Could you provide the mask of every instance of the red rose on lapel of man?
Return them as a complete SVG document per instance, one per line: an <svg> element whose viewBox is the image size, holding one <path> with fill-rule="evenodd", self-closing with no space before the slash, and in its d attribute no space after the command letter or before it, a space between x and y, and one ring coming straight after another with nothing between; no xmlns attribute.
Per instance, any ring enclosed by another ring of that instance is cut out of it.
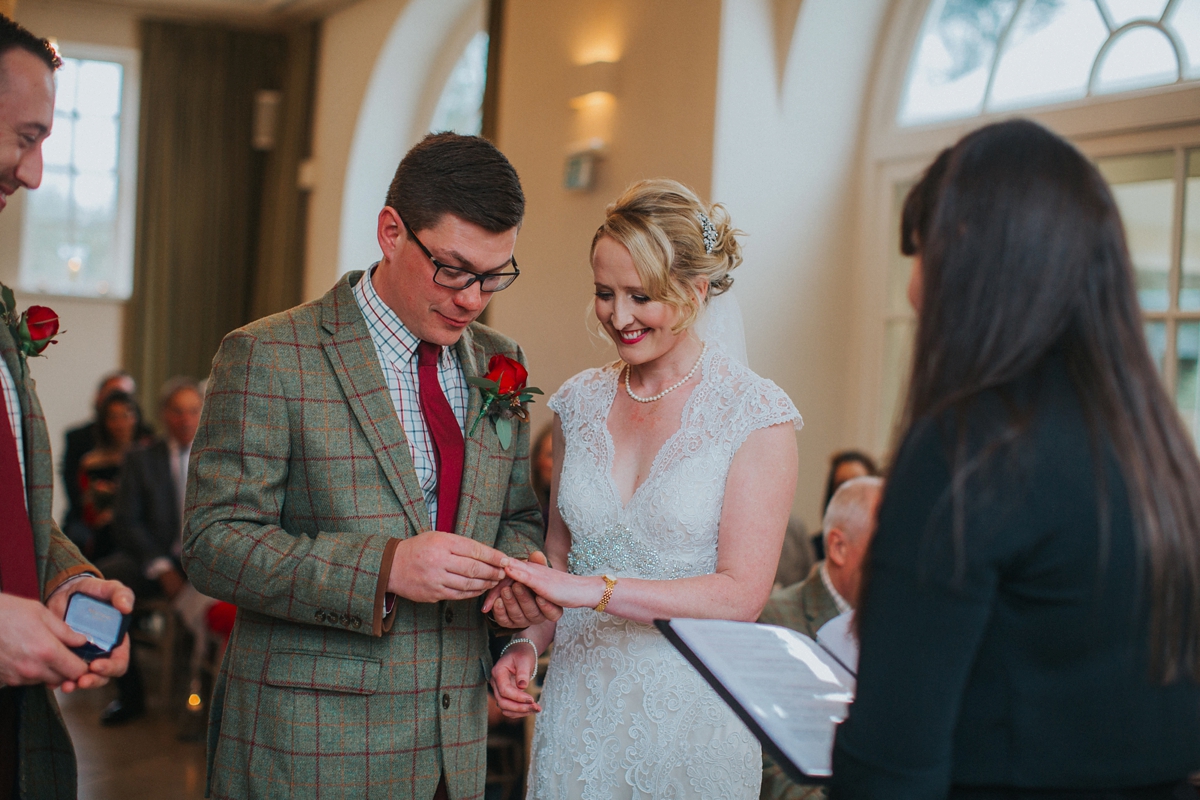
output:
<svg viewBox="0 0 1200 800"><path fill-rule="evenodd" d="M51 308L34 304L25 311L25 320L30 338L35 345L41 345L37 348L39 353L49 345L52 338L59 332L59 317Z"/></svg>
<svg viewBox="0 0 1200 800"><path fill-rule="evenodd" d="M525 390L528 377L527 369L519 362L498 353L490 359L486 380L492 381L499 385L497 391L499 395L507 395Z"/></svg>

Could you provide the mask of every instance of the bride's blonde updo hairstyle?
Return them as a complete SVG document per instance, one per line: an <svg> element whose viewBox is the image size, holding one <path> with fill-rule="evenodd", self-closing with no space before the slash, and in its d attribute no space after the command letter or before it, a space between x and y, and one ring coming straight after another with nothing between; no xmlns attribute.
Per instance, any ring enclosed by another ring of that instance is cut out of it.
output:
<svg viewBox="0 0 1200 800"><path fill-rule="evenodd" d="M677 333L693 325L702 310L697 289L701 279L708 279L708 292L704 302L727 291L734 283L730 273L742 262L741 249L736 237L743 233L732 227L729 215L721 204L705 205L691 189L676 181L667 179L651 179L633 183L606 211L605 220L592 239L592 255L601 237L609 236L629 251L643 287L651 299L668 304L679 311L680 317L672 329ZM710 222L708 236L712 248L706 244L704 219Z"/></svg>

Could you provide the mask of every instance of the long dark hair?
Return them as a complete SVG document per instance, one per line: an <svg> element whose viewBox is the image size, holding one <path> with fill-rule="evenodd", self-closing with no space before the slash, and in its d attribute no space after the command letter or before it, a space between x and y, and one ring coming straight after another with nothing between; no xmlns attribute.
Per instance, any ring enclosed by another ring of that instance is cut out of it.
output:
<svg viewBox="0 0 1200 800"><path fill-rule="evenodd" d="M936 186L914 186L914 193L931 190L936 202L925 231L917 230L923 267L922 303L904 418L906 430L914 421L948 413L961 421L970 403L983 392L1006 386L1037 369L1053 349L1061 354L1097 443L1102 435L1111 443L1129 494L1143 565L1150 610L1151 666L1157 676L1169 682L1184 674L1200 681L1200 489L1200 465L1190 439L1162 385L1145 341L1128 249L1117 207L1099 171L1068 143L1033 122L1018 120L986 126L961 139L946 157L944 176L933 176ZM960 496L970 465L956 457L952 487ZM1012 419L998 437L1012 439L1020 422Z"/></svg>
<svg viewBox="0 0 1200 800"><path fill-rule="evenodd" d="M827 509L839 485L836 480L837 471L844 463L861 463L869 476L877 476L879 472L876 462L868 455L858 450L846 450L834 453L830 460L830 465L827 476L823 510Z"/></svg>
<svg viewBox="0 0 1200 800"><path fill-rule="evenodd" d="M115 441L108 428L106 419L108 411L115 405L126 405L132 412L136 420L133 436L133 442L137 442L138 438L143 434L143 420L140 408L134 397L128 393L118 390L110 393L101 401L97 408L97 418L96 435L97 443L104 447L111 447L115 445Z"/></svg>

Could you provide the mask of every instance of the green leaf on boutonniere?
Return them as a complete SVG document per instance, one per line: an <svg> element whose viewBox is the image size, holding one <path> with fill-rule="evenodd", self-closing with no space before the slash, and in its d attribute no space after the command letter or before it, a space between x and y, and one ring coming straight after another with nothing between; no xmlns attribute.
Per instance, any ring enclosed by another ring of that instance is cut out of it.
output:
<svg viewBox="0 0 1200 800"><path fill-rule="evenodd" d="M510 448L512 436L512 420L506 417L496 417L494 421L496 433L502 447L505 451Z"/></svg>
<svg viewBox="0 0 1200 800"><path fill-rule="evenodd" d="M5 285L0 284L0 297L2 297L6 313L12 315L15 311L16 305L15 296L12 290Z"/></svg>
<svg viewBox="0 0 1200 800"><path fill-rule="evenodd" d="M473 376L469 376L465 378L469 385L494 392L498 391L499 385L496 381L488 380L489 379Z"/></svg>

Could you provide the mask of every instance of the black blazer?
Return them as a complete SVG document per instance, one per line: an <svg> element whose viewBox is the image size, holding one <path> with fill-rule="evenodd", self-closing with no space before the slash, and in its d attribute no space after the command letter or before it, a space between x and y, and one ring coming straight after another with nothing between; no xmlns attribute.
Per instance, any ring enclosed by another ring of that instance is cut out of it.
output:
<svg viewBox="0 0 1200 800"><path fill-rule="evenodd" d="M132 449L125 458L120 477L115 519L118 549L134 557L143 568L158 556L179 559L175 552L180 539L182 526L174 483L169 462L169 450L165 441L159 440L145 447Z"/></svg>
<svg viewBox="0 0 1200 800"><path fill-rule="evenodd" d="M1070 789L1138 787L1178 781L1200 766L1200 688L1187 681L1163 688L1149 679L1147 604L1143 599L1129 499L1110 447L1100 446L1111 528L1107 549L1101 547L1096 464L1078 398L1060 359L1052 356L1039 372L1003 393L993 392L976 402L966 421L966 455L978 456L986 434L1007 418L1006 402L1032 416L1017 440L985 461L989 466L967 483L963 543L954 546L948 453L956 439L949 419L917 421L904 440L888 483L871 552L861 614L861 658L856 700L835 738L833 792L838 798L941 798L970 794L973 788Z"/></svg>

